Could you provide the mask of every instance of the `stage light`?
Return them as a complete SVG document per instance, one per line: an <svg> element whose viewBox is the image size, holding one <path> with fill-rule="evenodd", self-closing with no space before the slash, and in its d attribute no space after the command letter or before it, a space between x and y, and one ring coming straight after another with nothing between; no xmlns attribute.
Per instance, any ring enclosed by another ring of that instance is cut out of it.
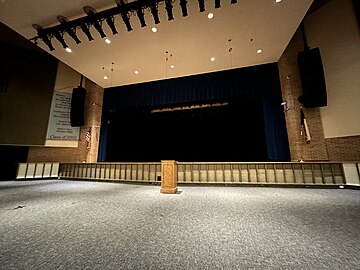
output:
<svg viewBox="0 0 360 270"><path fill-rule="evenodd" d="M89 41L95 40L94 39L91 34L90 32L90 28L89 25L85 24L81 25L80 26L81 29L87 37Z"/></svg>
<svg viewBox="0 0 360 270"><path fill-rule="evenodd" d="M54 51L55 49L52 44L51 41L52 40L47 37L49 36L43 36L45 37L41 37L41 38L45 44L49 47L50 51Z"/></svg>
<svg viewBox="0 0 360 270"><path fill-rule="evenodd" d="M188 16L187 7L187 1L185 0L180 0L180 5L182 12L182 16L184 17Z"/></svg>
<svg viewBox="0 0 360 270"><path fill-rule="evenodd" d="M199 4L199 10L200 12L204 12L205 10L205 0L198 0Z"/></svg>
<svg viewBox="0 0 360 270"><path fill-rule="evenodd" d="M60 42L64 49L68 48L68 46L65 41L63 37L63 33L55 32L54 35L56 39Z"/></svg>
<svg viewBox="0 0 360 270"><path fill-rule="evenodd" d="M69 35L76 43L76 44L80 44L81 42L79 38L77 36L75 30L71 29L73 28L68 28L66 31ZM57 18L60 23L64 25L65 24L69 22L69 20L65 17L61 15L58 15Z"/></svg>
<svg viewBox="0 0 360 270"><path fill-rule="evenodd" d="M95 27L96 31L97 30L101 37L102 38L106 37L106 36L99 21L95 19L90 23ZM93 8L89 6L85 6L83 9L87 15L91 17L93 15L96 13L96 10Z"/></svg>
<svg viewBox="0 0 360 270"><path fill-rule="evenodd" d="M36 30L39 37L40 38L41 38L44 43L49 47L50 51L56 50L55 49L51 42L51 35L50 37L46 35L43 34L44 29L41 25L37 24L32 24L33 28ZM36 43L36 38L35 41Z"/></svg>
<svg viewBox="0 0 360 270"><path fill-rule="evenodd" d="M34 27L37 32L38 35L44 43L48 46L50 51L54 51L55 49L53 45L51 43L51 36L43 35L44 27L43 27L39 24L33 24L32 26ZM36 38L35 41L36 43Z"/></svg>
<svg viewBox="0 0 360 270"><path fill-rule="evenodd" d="M103 30L101 25L98 21L94 21L93 26L94 24L95 29L97 30L101 37L101 38L105 38L106 36L106 35Z"/></svg>
<svg viewBox="0 0 360 270"><path fill-rule="evenodd" d="M168 21L174 20L173 13L173 9L172 0L165 0L165 8L167 12L168 17Z"/></svg>
<svg viewBox="0 0 360 270"><path fill-rule="evenodd" d="M141 7L137 9L136 12L141 25L141 27L146 27L146 24L144 16L143 10Z"/></svg>
<svg viewBox="0 0 360 270"><path fill-rule="evenodd" d="M157 4L155 3L150 6L150 10L153 16L155 24L159 24L160 22L158 13Z"/></svg>
<svg viewBox="0 0 360 270"><path fill-rule="evenodd" d="M131 25L130 22L129 15L127 11L124 10L126 9L121 9L122 6L126 4L122 1L124 0L115 0L116 3L118 8L120 11L122 19L126 27L128 32L132 31L133 30Z"/></svg>
<svg viewBox="0 0 360 270"><path fill-rule="evenodd" d="M173 9L172 0L165 0L165 8L167 12L168 17L168 21L173 20L174 20L173 13Z"/></svg>
<svg viewBox="0 0 360 270"><path fill-rule="evenodd" d="M221 6L220 0L215 0L215 8L220 8Z"/></svg>
<svg viewBox="0 0 360 270"><path fill-rule="evenodd" d="M113 35L118 34L118 32L115 26L114 20L115 22L115 20L113 16L109 16L111 17L107 17L106 20L107 23L111 30Z"/></svg>
<svg viewBox="0 0 360 270"><path fill-rule="evenodd" d="M133 30L131 25L130 22L129 17L127 13L125 13L121 15L124 22L127 28L127 32L128 30L129 32Z"/></svg>
<svg viewBox="0 0 360 270"><path fill-rule="evenodd" d="M231 0L231 4L236 4L237 2L237 0Z"/></svg>

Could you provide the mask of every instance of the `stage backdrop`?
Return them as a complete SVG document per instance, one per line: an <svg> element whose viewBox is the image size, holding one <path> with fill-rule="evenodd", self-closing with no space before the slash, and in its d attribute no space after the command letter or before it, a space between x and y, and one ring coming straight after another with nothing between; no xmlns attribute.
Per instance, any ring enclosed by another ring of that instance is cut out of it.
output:
<svg viewBox="0 0 360 270"><path fill-rule="evenodd" d="M281 92L277 64L270 64L158 81L111 88L105 89L99 150L99 161L159 161L163 159L174 159L180 161L289 161L290 157L283 109L281 105Z"/></svg>

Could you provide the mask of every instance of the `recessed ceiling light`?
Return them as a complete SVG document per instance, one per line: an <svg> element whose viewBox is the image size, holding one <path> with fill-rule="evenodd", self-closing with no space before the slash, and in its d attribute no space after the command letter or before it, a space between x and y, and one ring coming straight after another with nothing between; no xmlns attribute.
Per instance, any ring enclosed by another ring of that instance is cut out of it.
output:
<svg viewBox="0 0 360 270"><path fill-rule="evenodd" d="M136 70L133 72L137 75L140 73L138 72L140 71Z"/></svg>
<svg viewBox="0 0 360 270"><path fill-rule="evenodd" d="M106 37L105 42L108 44L112 43L111 42L111 40L107 38Z"/></svg>
<svg viewBox="0 0 360 270"><path fill-rule="evenodd" d="M283 0L275 0L276 3L278 3L282 1Z"/></svg>
<svg viewBox="0 0 360 270"><path fill-rule="evenodd" d="M152 27L152 32L155 32L153 33L157 32L157 28L156 27Z"/></svg>
<svg viewBox="0 0 360 270"><path fill-rule="evenodd" d="M106 80L109 78L106 76L102 77Z"/></svg>
<svg viewBox="0 0 360 270"><path fill-rule="evenodd" d="M216 60L215 57L211 57L210 61L211 60L213 62Z"/></svg>
<svg viewBox="0 0 360 270"><path fill-rule="evenodd" d="M170 68L174 69L176 67L174 65L170 65Z"/></svg>
<svg viewBox="0 0 360 270"><path fill-rule="evenodd" d="M67 47L65 48L66 52L71 53L72 52L71 48Z"/></svg>
<svg viewBox="0 0 360 270"><path fill-rule="evenodd" d="M262 49L258 49L257 52L259 54L260 54L264 51Z"/></svg>
<svg viewBox="0 0 360 270"><path fill-rule="evenodd" d="M214 16L214 14L210 12L208 15L208 19L212 19Z"/></svg>

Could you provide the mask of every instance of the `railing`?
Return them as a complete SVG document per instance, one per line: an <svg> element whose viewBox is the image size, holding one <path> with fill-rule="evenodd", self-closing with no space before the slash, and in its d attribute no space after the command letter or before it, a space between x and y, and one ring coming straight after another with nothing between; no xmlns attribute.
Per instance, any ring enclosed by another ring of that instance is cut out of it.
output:
<svg viewBox="0 0 360 270"><path fill-rule="evenodd" d="M214 162L210 163L196 162L178 162L178 183L198 183L221 184L298 184L321 185L332 185L345 184L345 178L342 163L258 163Z"/></svg>
<svg viewBox="0 0 360 270"><path fill-rule="evenodd" d="M325 162L321 163L305 162L301 163L281 162L270 163L270 162L257 163L229 162L177 162L177 183L182 184L265 184L314 185L360 185L360 170L359 163L352 163L346 164ZM147 163L60 163L23 163L19 164L18 169L17 179L46 178L77 179L107 181L148 182L153 183L161 181L161 162L149 162Z"/></svg>
<svg viewBox="0 0 360 270"><path fill-rule="evenodd" d="M347 185L356 186L360 186L360 163L345 163L343 164L344 172L345 176Z"/></svg>
<svg viewBox="0 0 360 270"><path fill-rule="evenodd" d="M61 178L66 179L85 179L96 180L119 181L142 182L155 182L160 180L161 174L161 162L156 162L152 163L63 163L60 165L59 174Z"/></svg>
<svg viewBox="0 0 360 270"><path fill-rule="evenodd" d="M19 163L18 166L16 179L25 179L44 178L58 178L59 163Z"/></svg>

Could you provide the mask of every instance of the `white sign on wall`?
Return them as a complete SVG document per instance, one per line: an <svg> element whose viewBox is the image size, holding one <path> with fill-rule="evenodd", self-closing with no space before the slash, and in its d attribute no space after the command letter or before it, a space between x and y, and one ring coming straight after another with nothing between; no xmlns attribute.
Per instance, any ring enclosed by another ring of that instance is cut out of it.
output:
<svg viewBox="0 0 360 270"><path fill-rule="evenodd" d="M47 140L70 140L74 141L79 139L80 127L71 127L70 121L70 117L71 103L72 93L60 92L54 91L53 95L50 113L47 135Z"/></svg>

